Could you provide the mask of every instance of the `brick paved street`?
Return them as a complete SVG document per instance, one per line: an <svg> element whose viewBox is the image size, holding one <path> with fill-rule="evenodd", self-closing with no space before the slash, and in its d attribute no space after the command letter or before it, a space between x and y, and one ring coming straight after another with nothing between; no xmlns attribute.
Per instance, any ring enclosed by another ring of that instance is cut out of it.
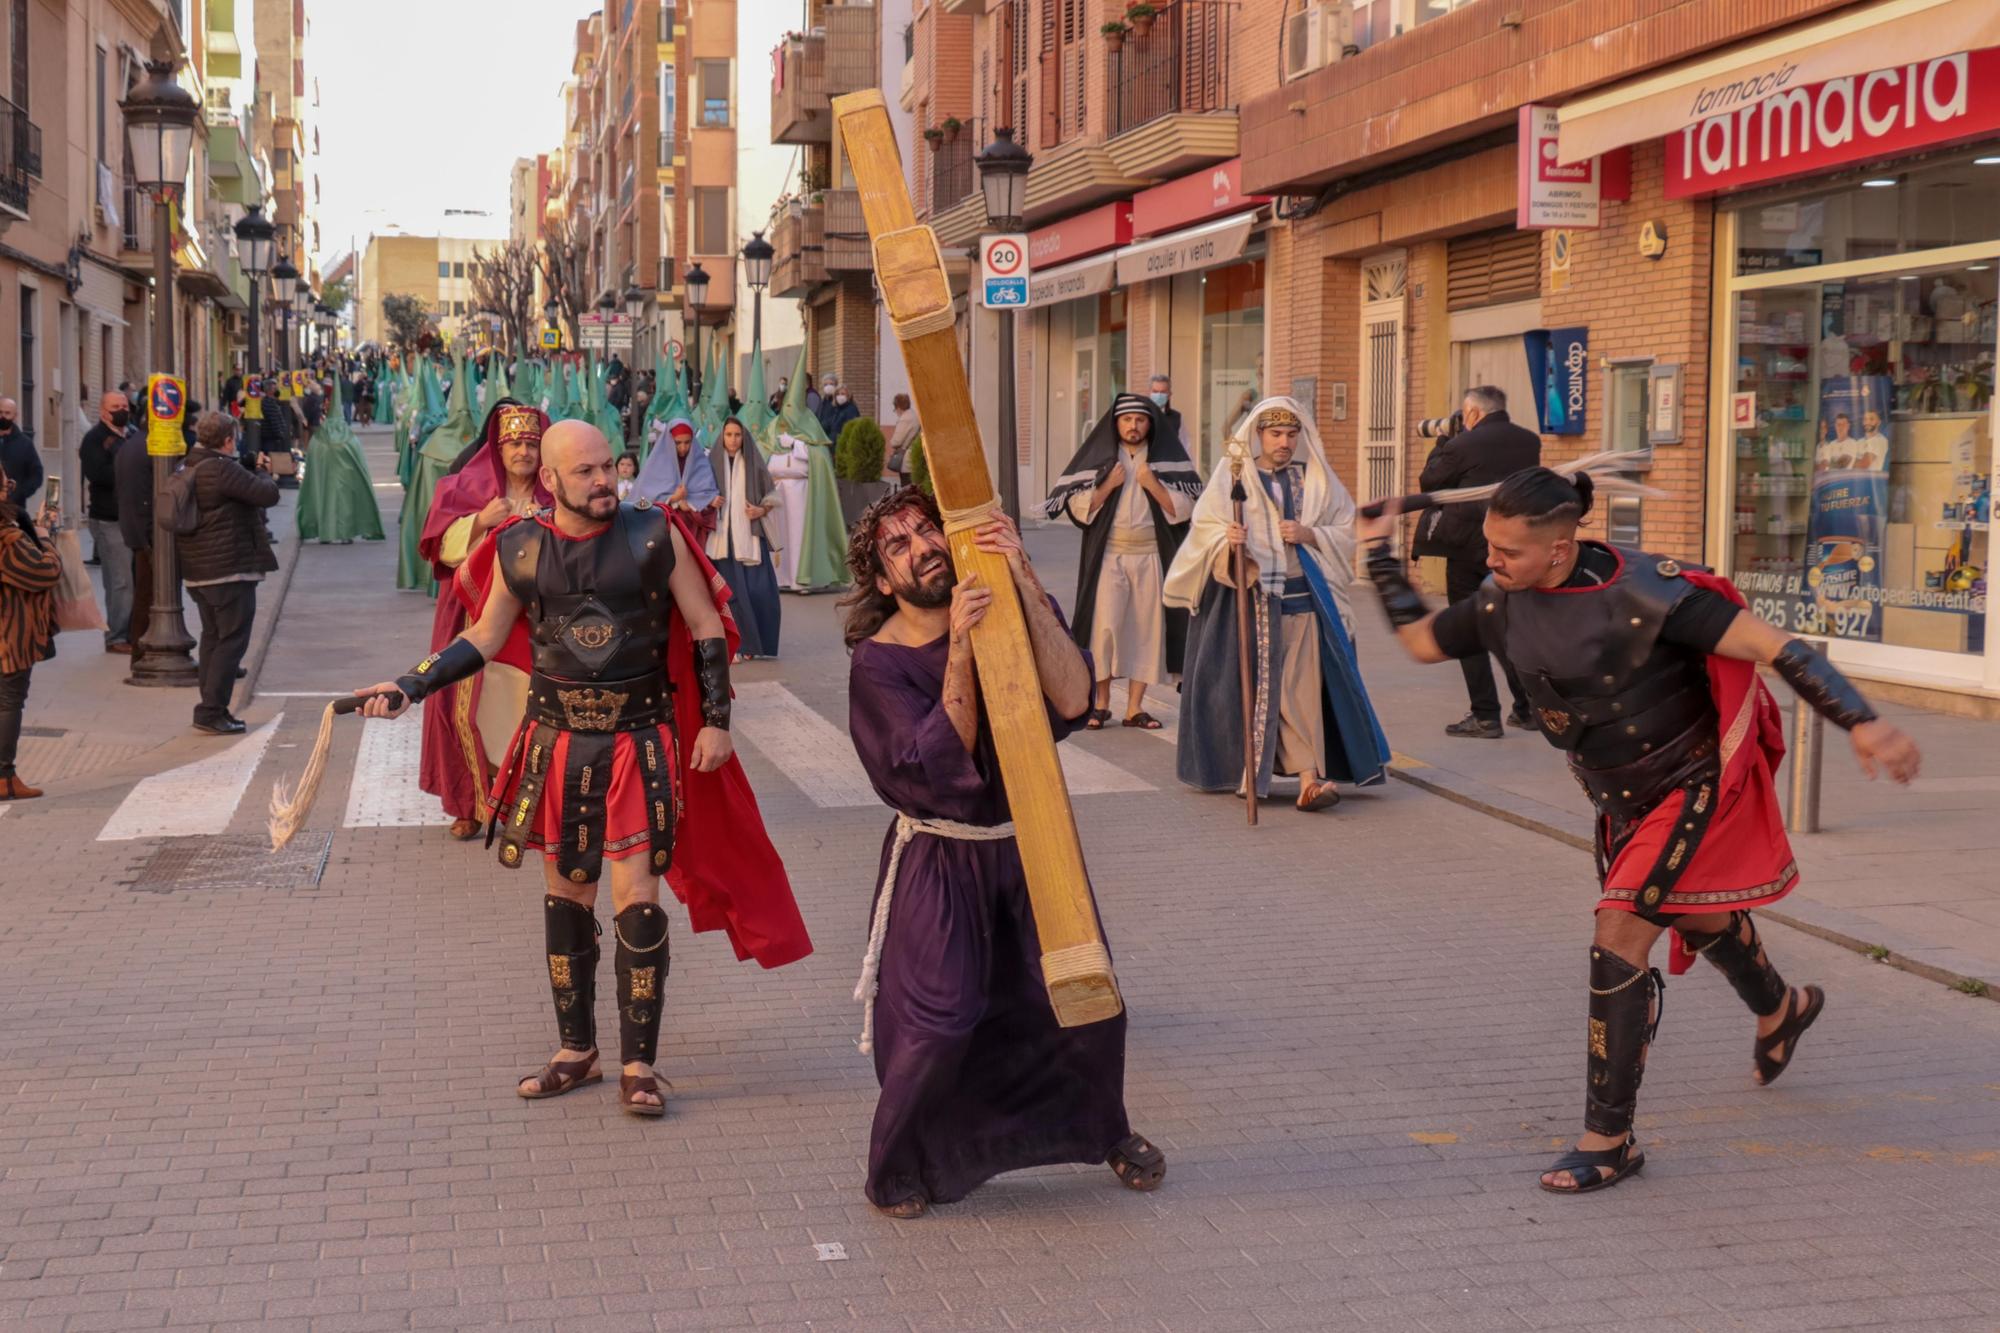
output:
<svg viewBox="0 0 2000 1333"><path fill-rule="evenodd" d="M734 962L724 940L676 929L662 1070L674 1087L664 1122L619 1115L611 1086L532 1104L511 1091L552 1046L536 878L425 826L344 827L362 726L344 723L314 820L327 864L260 874L257 846L270 781L302 763L320 703L304 697L393 675L423 652L429 603L391 589L392 547L305 549L251 717L285 714L228 823L249 882L199 888L165 864L181 840L96 840L130 788L89 785L6 813L0 1032L0 1326L43 1329L528 1326L582 1328L1671 1329L2000 1326L2000 1008L1778 926L1768 940L1787 976L1827 986L1830 1009L1781 1085L1751 1085L1749 1017L1709 972L1673 981L1638 1120L1648 1170L1607 1195L1561 1199L1534 1190L1534 1175L1578 1127L1590 863L1583 853L1398 782L1310 818L1274 805L1254 832L1234 802L1178 790L1168 745L1118 730L1074 742L1119 775L1076 804L1132 1019L1127 1094L1134 1121L1171 1154L1165 1190L1131 1195L1100 1167L1024 1172L915 1223L882 1220L859 1192L874 1085L851 993L886 813L843 800L809 737L781 770L746 732L742 749L819 951L774 974ZM830 598L785 599L784 659L738 672L771 716L798 704L844 732L845 671ZM1066 528L1031 538L1055 567L1075 544ZM181 793L191 815L211 807L209 786Z"/></svg>

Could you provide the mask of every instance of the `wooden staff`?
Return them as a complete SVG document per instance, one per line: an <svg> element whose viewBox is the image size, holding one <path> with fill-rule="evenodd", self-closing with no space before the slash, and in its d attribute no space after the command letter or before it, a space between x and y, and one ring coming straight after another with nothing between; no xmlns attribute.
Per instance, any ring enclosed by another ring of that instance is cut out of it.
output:
<svg viewBox="0 0 2000 1333"><path fill-rule="evenodd" d="M1236 588L1238 655L1244 755L1244 784L1248 824L1254 828L1258 823L1257 764L1258 745L1255 728L1253 672L1251 658L1253 646L1250 565L1247 542L1234 548L1232 573ZM1240 528L1244 526L1247 493L1243 480L1244 448L1233 440L1228 447L1232 479L1231 497L1234 523Z"/></svg>
<svg viewBox="0 0 2000 1333"><path fill-rule="evenodd" d="M959 575L977 574L994 595L987 614L971 635L979 684L1014 820L1016 838L1041 946L1044 978L1059 1024L1073 1026L1109 1019L1122 1011L1122 1002L1099 927L1062 768L1058 761L1022 607L1005 557L977 550L974 530L999 514L958 345L951 290L934 232L916 222L884 96L878 89L833 98L833 109L871 238L877 281L902 350L923 432L925 456Z"/></svg>

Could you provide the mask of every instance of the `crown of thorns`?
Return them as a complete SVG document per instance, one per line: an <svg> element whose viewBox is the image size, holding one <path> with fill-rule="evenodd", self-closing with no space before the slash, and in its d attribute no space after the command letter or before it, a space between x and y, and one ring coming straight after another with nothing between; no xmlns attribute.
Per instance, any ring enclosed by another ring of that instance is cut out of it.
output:
<svg viewBox="0 0 2000 1333"><path fill-rule="evenodd" d="M876 533L882 522L890 516L907 508L916 508L942 528L942 517L934 498L913 485L899 488L869 506L861 515L851 530L847 558L849 573L856 586L870 586L881 571L877 551Z"/></svg>

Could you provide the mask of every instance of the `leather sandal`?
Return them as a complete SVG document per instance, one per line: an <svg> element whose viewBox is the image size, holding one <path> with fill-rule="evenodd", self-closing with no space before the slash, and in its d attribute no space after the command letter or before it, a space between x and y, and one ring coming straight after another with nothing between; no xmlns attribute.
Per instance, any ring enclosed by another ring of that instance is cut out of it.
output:
<svg viewBox="0 0 2000 1333"><path fill-rule="evenodd" d="M1812 1025L1824 1008L1825 995L1818 986L1803 987L1805 1001L1803 1008L1797 1007L1798 990L1789 991L1786 1000L1788 1016L1772 1034L1756 1039L1754 1058L1760 1086L1769 1086L1785 1071L1796 1052L1799 1037ZM1771 1058L1770 1051L1782 1044L1785 1048L1783 1058Z"/></svg>
<svg viewBox="0 0 2000 1333"><path fill-rule="evenodd" d="M1110 710L1093 708L1086 715L1085 728L1089 730L1101 730L1112 717Z"/></svg>
<svg viewBox="0 0 2000 1333"><path fill-rule="evenodd" d="M1302 785L1296 808L1303 812L1314 812L1330 808L1338 804L1341 798L1336 786L1332 781L1320 780Z"/></svg>
<svg viewBox="0 0 2000 1333"><path fill-rule="evenodd" d="M1567 1187L1540 1182L1542 1189L1559 1194L1580 1194L1607 1188L1640 1171L1645 1163L1645 1154L1637 1148L1635 1137L1628 1135L1624 1143L1611 1149L1592 1151L1575 1148L1556 1160L1545 1173L1568 1172L1574 1184Z"/></svg>
<svg viewBox="0 0 2000 1333"><path fill-rule="evenodd" d="M1158 1189L1163 1182L1166 1171L1166 1160L1163 1152L1140 1135L1133 1134L1114 1146L1107 1155L1106 1162L1125 1186L1136 1191L1149 1192Z"/></svg>
<svg viewBox="0 0 2000 1333"><path fill-rule="evenodd" d="M562 1095L579 1087L602 1082L602 1071L596 1068L599 1058L598 1052L593 1049L585 1059L570 1061L552 1060L536 1073L523 1077L517 1084L517 1094L525 1099L543 1099ZM537 1082L538 1089L531 1091L524 1086L531 1079Z"/></svg>
<svg viewBox="0 0 2000 1333"><path fill-rule="evenodd" d="M664 1097L659 1083L653 1075L631 1075L620 1073L619 1101L622 1108L629 1114L644 1117L661 1117L665 1115ZM634 1101L634 1094L649 1093L661 1099L658 1104Z"/></svg>
<svg viewBox="0 0 2000 1333"><path fill-rule="evenodd" d="M900 1220L908 1220L923 1216L928 1210L928 1202L920 1196L912 1196L890 1205L877 1205L877 1211L887 1217Z"/></svg>
<svg viewBox="0 0 2000 1333"><path fill-rule="evenodd" d="M1163 724L1149 713L1143 710L1125 718L1122 723L1123 727L1155 731L1162 729Z"/></svg>
<svg viewBox="0 0 2000 1333"><path fill-rule="evenodd" d="M464 819L455 819L450 826L449 833L450 837L459 841L468 841L477 837L482 829L478 820L466 818Z"/></svg>

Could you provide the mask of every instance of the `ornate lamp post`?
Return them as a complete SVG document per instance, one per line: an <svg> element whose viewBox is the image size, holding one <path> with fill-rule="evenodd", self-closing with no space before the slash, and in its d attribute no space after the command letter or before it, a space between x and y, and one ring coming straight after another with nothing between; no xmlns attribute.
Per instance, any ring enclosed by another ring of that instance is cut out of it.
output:
<svg viewBox="0 0 2000 1333"><path fill-rule="evenodd" d="M183 194L200 108L196 99L176 82L172 62L148 62L146 80L133 88L121 105L136 183L154 199L154 364L159 372L171 373L175 364L170 205ZM164 525L169 507L162 491L185 447L177 433L172 451L152 456L155 525L150 560L151 614L135 656L129 683L146 686L188 686L199 679L190 653L194 645L185 625L177 564L176 535Z"/></svg>
<svg viewBox="0 0 2000 1333"><path fill-rule="evenodd" d="M271 271L276 309L280 324L281 337L276 361L279 369L289 368L291 356L290 343L290 322L293 303L299 280L299 272L289 259L281 259Z"/></svg>
<svg viewBox="0 0 2000 1333"><path fill-rule="evenodd" d="M559 331L558 320L560 313L560 304L552 295L544 304L542 308L546 328Z"/></svg>
<svg viewBox="0 0 2000 1333"><path fill-rule="evenodd" d="M996 127L993 140L975 158L990 227L997 233L1019 232L1023 225L1027 177L1034 159L1027 150L1014 142L1012 128ZM1013 308L1003 311L998 382L1001 387L998 424L999 488L1003 511L1018 524L1020 518L1018 444L1014 393L1016 321Z"/></svg>
<svg viewBox="0 0 2000 1333"><path fill-rule="evenodd" d="M618 302L609 289L603 292L594 304L600 318L601 338L601 360L608 361L610 354L610 322L617 308Z"/></svg>
<svg viewBox="0 0 2000 1333"><path fill-rule="evenodd" d="M634 339L635 360L637 353L637 343L638 325L650 301L649 294L631 282L622 294L623 305L633 331Z"/></svg>
<svg viewBox="0 0 2000 1333"><path fill-rule="evenodd" d="M701 307L705 305L710 282L710 276L696 260L684 273L687 315L693 330L692 366L691 371L694 394L698 400L702 389L703 364L701 358Z"/></svg>
<svg viewBox="0 0 2000 1333"><path fill-rule="evenodd" d="M308 327L311 311L315 303L315 293L302 281L294 292L294 321L297 334L297 359L302 365L310 359Z"/></svg>
<svg viewBox="0 0 2000 1333"><path fill-rule="evenodd" d="M743 247L741 255L744 262L747 285L753 294L753 345L761 349L761 305L763 294L770 282L775 248L765 239L762 231L757 229Z"/></svg>
<svg viewBox="0 0 2000 1333"><path fill-rule="evenodd" d="M265 275L270 272L275 241L275 226L264 217L261 205L251 205L233 229L238 243L239 262L249 281L249 326L247 372L253 373L260 367L259 320L261 290Z"/></svg>

